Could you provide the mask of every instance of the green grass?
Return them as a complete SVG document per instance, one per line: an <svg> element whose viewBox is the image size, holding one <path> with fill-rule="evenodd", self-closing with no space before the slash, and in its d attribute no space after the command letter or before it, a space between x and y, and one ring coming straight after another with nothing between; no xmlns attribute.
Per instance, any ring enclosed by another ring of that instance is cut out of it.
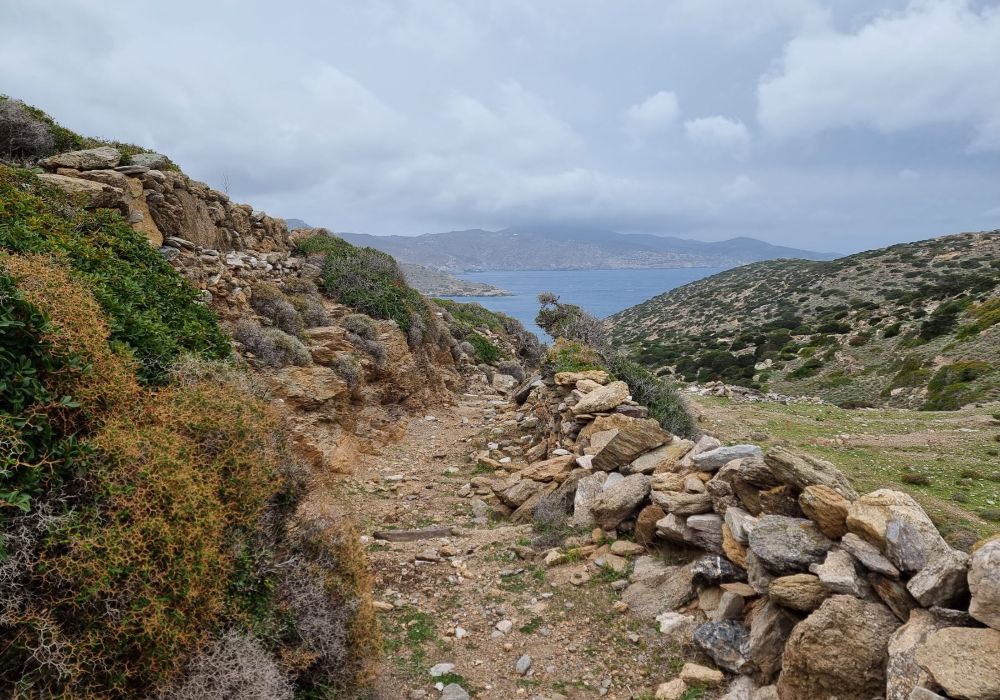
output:
<svg viewBox="0 0 1000 700"><path fill-rule="evenodd" d="M1000 503L1000 460L996 459L1000 427L990 415L996 410L989 407L940 412L885 409L848 410L826 405L784 405L773 403L740 404L723 398L697 397L694 401L704 408L708 421L702 426L729 440L747 440L751 432L762 432L770 437L761 446L780 445L831 461L849 477L859 493L884 488L903 490L918 500L942 531L969 530L983 537L1000 531L1000 524L987 517ZM845 434L850 436L844 445L835 439ZM961 503L951 497L961 492Z"/></svg>

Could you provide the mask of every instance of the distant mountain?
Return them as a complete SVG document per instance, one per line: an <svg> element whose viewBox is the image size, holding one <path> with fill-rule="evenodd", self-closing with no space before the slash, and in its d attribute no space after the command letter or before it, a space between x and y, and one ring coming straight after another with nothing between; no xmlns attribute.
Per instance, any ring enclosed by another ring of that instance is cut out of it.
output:
<svg viewBox="0 0 1000 700"><path fill-rule="evenodd" d="M704 242L667 236L624 234L609 230L566 226L526 227L494 231L477 229L410 236L376 236L365 234L337 233L353 244L373 247L388 252L399 260L453 273L492 270L552 270L669 268L686 267L730 267L757 261L781 258L833 259L836 255L772 245L752 238L742 237L719 242Z"/></svg>
<svg viewBox="0 0 1000 700"><path fill-rule="evenodd" d="M1000 230L948 236L864 252L830 261L778 260L746 265L687 284L609 317L606 323L615 342L652 369L691 381L722 380L737 384L766 387L785 394L816 395L844 405L879 405L950 410L971 402L1000 400Z"/></svg>
<svg viewBox="0 0 1000 700"><path fill-rule="evenodd" d="M463 280L447 273L411 263L399 263L408 284L426 296L435 297L464 296L484 297L507 296L512 295L508 291L488 284Z"/></svg>
<svg viewBox="0 0 1000 700"><path fill-rule="evenodd" d="M308 223L300 219L290 218L284 220L289 229L289 230L293 230L303 228L312 228Z"/></svg>

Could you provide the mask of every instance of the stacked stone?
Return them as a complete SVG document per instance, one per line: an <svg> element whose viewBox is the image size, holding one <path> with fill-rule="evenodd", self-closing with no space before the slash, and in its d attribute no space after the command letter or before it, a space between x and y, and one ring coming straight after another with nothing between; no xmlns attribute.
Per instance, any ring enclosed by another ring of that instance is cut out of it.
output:
<svg viewBox="0 0 1000 700"><path fill-rule="evenodd" d="M504 476L480 477L476 493L493 492L513 520L523 522L563 506L572 525L633 534L635 542L652 552L663 548L688 557L688 563L669 565L651 554L637 559L621 598L633 613L656 621L681 644L692 640L722 669L735 675L727 698L814 699L1000 698L1000 537L980 543L971 554L951 548L918 503L905 493L885 488L860 496L834 464L776 447L766 452L756 445L724 445L709 435L692 442L667 433L630 399L629 387L599 371L558 374L547 382L537 376L511 392L517 404L513 417L498 423L527 434L511 442L526 465L518 471L507 457ZM589 547L593 565L627 569L627 563L605 548ZM559 565L567 558L555 549L544 556L547 565Z"/></svg>

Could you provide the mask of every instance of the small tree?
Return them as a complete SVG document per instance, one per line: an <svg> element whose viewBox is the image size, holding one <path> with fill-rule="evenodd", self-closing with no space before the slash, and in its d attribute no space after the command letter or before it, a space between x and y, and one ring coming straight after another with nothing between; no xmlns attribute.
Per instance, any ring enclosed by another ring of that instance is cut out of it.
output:
<svg viewBox="0 0 1000 700"><path fill-rule="evenodd" d="M21 102L0 97L0 157L19 160L33 159L50 154L55 148L55 140L50 130L44 123L32 116Z"/></svg>

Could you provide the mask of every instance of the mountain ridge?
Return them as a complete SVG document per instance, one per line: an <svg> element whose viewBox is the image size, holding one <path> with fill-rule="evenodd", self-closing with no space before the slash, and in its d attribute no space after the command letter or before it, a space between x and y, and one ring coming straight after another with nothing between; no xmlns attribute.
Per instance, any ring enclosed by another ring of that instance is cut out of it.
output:
<svg viewBox="0 0 1000 700"><path fill-rule="evenodd" d="M766 259L786 258L826 260L838 257L835 253L823 253L775 245L749 237L740 237L718 242L705 242L675 237L646 234L625 234L605 229L563 226L531 227L512 227L499 230L469 229L409 236L392 235L386 236L347 232L336 234L353 244L372 247L389 253L401 261L452 273L488 271L680 268L685 267L730 267Z"/></svg>

